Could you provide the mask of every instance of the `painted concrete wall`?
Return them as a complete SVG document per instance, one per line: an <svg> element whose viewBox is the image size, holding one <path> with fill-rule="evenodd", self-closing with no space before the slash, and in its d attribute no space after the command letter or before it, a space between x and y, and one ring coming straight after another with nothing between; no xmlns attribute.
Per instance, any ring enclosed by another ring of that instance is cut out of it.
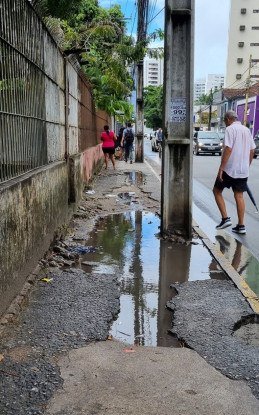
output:
<svg viewBox="0 0 259 415"><path fill-rule="evenodd" d="M57 228L66 222L68 215L68 171L66 162L59 162L26 174L16 179L11 180L2 185L0 189L0 299L0 315L3 314L13 299L20 291L28 275L34 268L39 260L47 250L53 238L54 232Z"/></svg>
<svg viewBox="0 0 259 415"><path fill-rule="evenodd" d="M102 146L99 144L69 158L68 163L64 161L53 163L45 167L37 169L16 179L10 180L0 185L0 311L0 316L6 311L11 302L20 292L27 277L37 264L38 260L44 255L53 239L55 231L69 220L69 215L81 198L84 185L90 181L103 159Z"/></svg>

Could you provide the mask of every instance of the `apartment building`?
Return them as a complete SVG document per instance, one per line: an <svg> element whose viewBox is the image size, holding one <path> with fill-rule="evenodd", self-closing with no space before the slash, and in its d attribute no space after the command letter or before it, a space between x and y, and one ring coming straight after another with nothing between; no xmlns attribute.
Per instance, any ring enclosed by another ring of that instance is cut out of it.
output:
<svg viewBox="0 0 259 415"><path fill-rule="evenodd" d="M259 0L231 0L229 33L228 46L228 52L226 78L226 87L237 88L244 84L248 76L248 72L250 55L252 55L252 60L251 79L255 79L259 74Z"/></svg>
<svg viewBox="0 0 259 415"><path fill-rule="evenodd" d="M163 84L164 59L163 58L159 58L157 59L146 56L144 59L144 87L151 86L158 86Z"/></svg>
<svg viewBox="0 0 259 415"><path fill-rule="evenodd" d="M209 74L205 77L207 78L197 79L194 83L194 102L197 102L202 95L207 94L207 95L212 91L210 90L214 91L217 87L217 89L221 89L224 85L224 81L225 79L223 74Z"/></svg>
<svg viewBox="0 0 259 415"><path fill-rule="evenodd" d="M223 74L208 74L206 78L205 93L208 94L216 89L220 89L224 87L224 84L225 78Z"/></svg>

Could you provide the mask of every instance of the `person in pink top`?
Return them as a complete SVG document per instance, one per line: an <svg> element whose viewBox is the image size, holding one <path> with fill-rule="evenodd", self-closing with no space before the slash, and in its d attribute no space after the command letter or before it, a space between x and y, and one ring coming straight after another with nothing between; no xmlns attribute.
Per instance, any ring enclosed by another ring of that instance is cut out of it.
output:
<svg viewBox="0 0 259 415"><path fill-rule="evenodd" d="M114 158L115 150L115 143L117 139L117 138L114 132L110 130L108 125L104 125L104 130L101 135L102 145L102 149L104 154L106 170L108 166L108 159L110 158L111 161L113 165L114 170L115 168L115 156Z"/></svg>

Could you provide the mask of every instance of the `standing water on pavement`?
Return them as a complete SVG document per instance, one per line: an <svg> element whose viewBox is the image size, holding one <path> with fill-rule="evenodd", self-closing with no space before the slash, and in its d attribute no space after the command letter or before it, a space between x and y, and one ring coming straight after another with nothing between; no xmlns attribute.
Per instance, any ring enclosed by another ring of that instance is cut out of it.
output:
<svg viewBox="0 0 259 415"><path fill-rule="evenodd" d="M139 344L145 346L177 346L177 341L167 331L171 329L172 319L172 313L165 308L167 302L173 297L174 293L170 285L179 282L217 278L222 280L225 276L202 243L201 239L194 239L192 244L174 244L159 238L159 232L160 220L158 216L150 212L132 211L99 218L86 244L91 245L95 250L84 255L80 266L87 273L111 273L116 275L120 284L120 312L117 319L113 324L110 332L113 337L131 344Z"/></svg>

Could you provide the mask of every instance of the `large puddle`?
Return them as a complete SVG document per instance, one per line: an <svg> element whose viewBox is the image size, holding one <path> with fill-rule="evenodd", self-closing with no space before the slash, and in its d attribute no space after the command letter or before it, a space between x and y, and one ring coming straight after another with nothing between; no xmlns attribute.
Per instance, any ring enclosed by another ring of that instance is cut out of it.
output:
<svg viewBox="0 0 259 415"><path fill-rule="evenodd" d="M194 207L195 220L199 223L203 224L202 228L204 229L210 240L214 242L236 271L241 275L248 285L254 292L259 297L259 262L255 256L237 239L236 239L230 234L224 230L218 231L215 236L215 223L206 215L202 213L200 209L195 206Z"/></svg>
<svg viewBox="0 0 259 415"><path fill-rule="evenodd" d="M199 239L195 239L191 245L174 244L161 240L156 236L159 232L160 220L155 214L148 212L133 211L122 214L111 215L99 219L86 244L97 249L84 255L80 266L85 272L98 273L111 273L118 276L121 291L120 302L120 312L111 329L111 333L113 337L131 344L140 344L146 346L178 346L177 340L167 333L171 329L172 317L171 312L166 309L166 304L174 294L169 284L181 282L214 278L219 279L226 279L225 275Z"/></svg>

